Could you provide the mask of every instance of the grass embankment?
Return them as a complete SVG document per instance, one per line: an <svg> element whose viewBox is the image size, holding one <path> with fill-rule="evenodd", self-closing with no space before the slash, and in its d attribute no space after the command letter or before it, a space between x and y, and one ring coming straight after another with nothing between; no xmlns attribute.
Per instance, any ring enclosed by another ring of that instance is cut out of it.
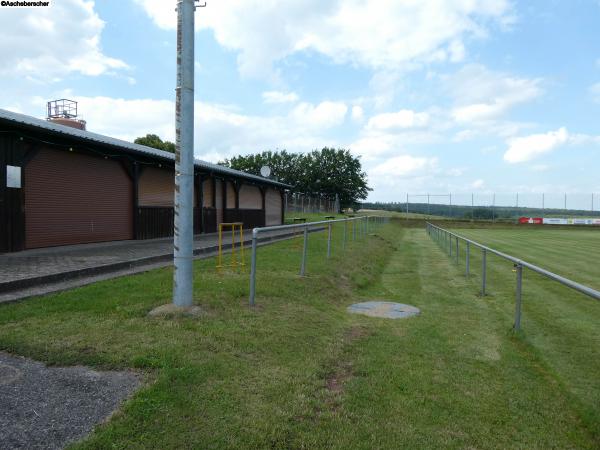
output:
<svg viewBox="0 0 600 450"><path fill-rule="evenodd" d="M392 223L366 242L350 243L345 253L341 253L341 230L337 224L333 261L315 257L325 253L324 233L310 235L309 278L298 279L300 240L283 242L259 249L258 306L251 310L247 305L247 275L216 275L213 260L196 261L196 300L208 313L199 319L148 319L146 313L170 298L171 272L167 269L100 283L64 293L0 307L0 349L58 364L82 363L105 368L134 367L148 372L149 384L125 405L124 409L78 448L598 448L598 431L585 419L571 391L553 374L534 348L510 332L509 295L497 294L480 299L473 286L420 229L404 229ZM391 299L421 307L421 317L394 321L346 314L345 307L364 298Z"/></svg>

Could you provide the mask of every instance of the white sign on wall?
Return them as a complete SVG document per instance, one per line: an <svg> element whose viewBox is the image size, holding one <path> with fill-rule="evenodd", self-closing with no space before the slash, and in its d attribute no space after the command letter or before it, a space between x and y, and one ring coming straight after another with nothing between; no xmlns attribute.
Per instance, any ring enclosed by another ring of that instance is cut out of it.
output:
<svg viewBox="0 0 600 450"><path fill-rule="evenodd" d="M6 167L6 186L9 188L21 188L21 167L8 165Z"/></svg>

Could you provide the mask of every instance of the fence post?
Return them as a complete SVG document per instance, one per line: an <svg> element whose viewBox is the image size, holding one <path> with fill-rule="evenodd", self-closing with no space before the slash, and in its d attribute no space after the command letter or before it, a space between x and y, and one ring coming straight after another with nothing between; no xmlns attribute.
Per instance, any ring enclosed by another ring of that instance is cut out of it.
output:
<svg viewBox="0 0 600 450"><path fill-rule="evenodd" d="M308 235L308 228L306 225L304 228L304 235L303 250L302 261L301 265L300 276L305 276L306 262L307 251Z"/></svg>
<svg viewBox="0 0 600 450"><path fill-rule="evenodd" d="M521 314L521 308L522 286L522 265L517 263L516 268L517 273L516 288L516 294L515 313L515 317L514 328L517 332L520 330Z"/></svg>
<svg viewBox="0 0 600 450"><path fill-rule="evenodd" d="M256 259L257 255L256 256L257 248L257 236L258 232L256 228L254 228L252 234L252 243L251 262L250 285L250 293L249 302L250 306L255 306L255 294L256 272L256 263L257 263Z"/></svg>
<svg viewBox="0 0 600 450"><path fill-rule="evenodd" d="M456 259L456 263L458 266L459 262L459 239L460 238L456 237L456 256L455 254Z"/></svg>
<svg viewBox="0 0 600 450"><path fill-rule="evenodd" d="M356 239L356 222L353 218L352 223L352 240L355 241Z"/></svg>
<svg viewBox="0 0 600 450"><path fill-rule="evenodd" d="M466 245L466 276L468 277L470 273L470 244L467 240Z"/></svg>
<svg viewBox="0 0 600 450"><path fill-rule="evenodd" d="M346 247L347 231L347 219L345 219L343 223L343 242L342 247L344 251Z"/></svg>
<svg viewBox="0 0 600 450"><path fill-rule="evenodd" d="M452 235L449 235L449 256L452 257L453 255L453 248Z"/></svg>
<svg viewBox="0 0 600 450"><path fill-rule="evenodd" d="M330 258L331 256L331 247L332 229L332 223L328 224L328 233L327 252L327 258Z"/></svg>
<svg viewBox="0 0 600 450"><path fill-rule="evenodd" d="M487 253L485 249L482 249L482 286L481 295L484 296L486 295L486 265Z"/></svg>

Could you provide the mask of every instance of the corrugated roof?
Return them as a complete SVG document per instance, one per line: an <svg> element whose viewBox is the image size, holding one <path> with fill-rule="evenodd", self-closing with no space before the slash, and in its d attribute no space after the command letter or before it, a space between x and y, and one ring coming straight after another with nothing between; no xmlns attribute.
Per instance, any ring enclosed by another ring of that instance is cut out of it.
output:
<svg viewBox="0 0 600 450"><path fill-rule="evenodd" d="M57 124L52 122L26 115L2 109L0 109L0 121L4 120L10 123L24 125L28 127L38 128L52 133L69 137L93 143L98 143L115 147L125 150L129 153L139 154L174 161L174 154L150 147L122 140L91 132ZM195 159L195 166L204 169L209 172L217 173L274 185L286 188L290 188L292 186L265 178L197 159Z"/></svg>

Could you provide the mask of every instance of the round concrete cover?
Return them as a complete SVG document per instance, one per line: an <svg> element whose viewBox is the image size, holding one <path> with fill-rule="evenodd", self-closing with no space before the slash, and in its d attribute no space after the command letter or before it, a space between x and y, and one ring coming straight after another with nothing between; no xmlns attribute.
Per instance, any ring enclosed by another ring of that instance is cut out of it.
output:
<svg viewBox="0 0 600 450"><path fill-rule="evenodd" d="M348 312L353 313L366 315L372 317L377 317L395 319L408 317L417 315L421 312L419 309L413 306L404 304L382 301L371 301L367 302L354 304L347 308Z"/></svg>

